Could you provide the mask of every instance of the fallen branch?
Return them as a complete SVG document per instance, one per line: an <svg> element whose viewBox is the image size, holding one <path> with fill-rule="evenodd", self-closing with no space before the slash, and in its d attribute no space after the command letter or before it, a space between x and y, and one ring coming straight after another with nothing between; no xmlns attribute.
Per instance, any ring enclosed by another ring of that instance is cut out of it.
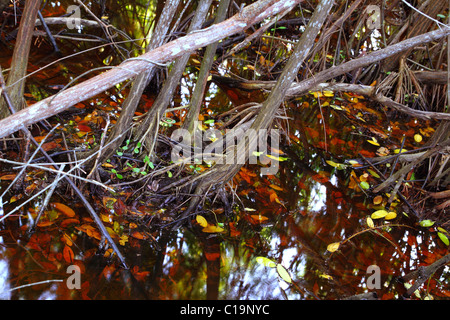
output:
<svg viewBox="0 0 450 320"><path fill-rule="evenodd" d="M426 266L421 266L416 270L406 275L401 278L405 283L411 280L415 280L414 284L410 287L404 295L406 297L410 296L423 284L428 280L428 278L432 276L437 270L450 262L450 253L441 258L430 265Z"/></svg>

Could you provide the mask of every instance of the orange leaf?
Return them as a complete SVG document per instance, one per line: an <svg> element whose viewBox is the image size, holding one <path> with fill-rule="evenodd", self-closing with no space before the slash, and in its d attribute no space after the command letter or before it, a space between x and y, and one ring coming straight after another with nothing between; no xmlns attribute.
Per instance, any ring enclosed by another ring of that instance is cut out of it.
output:
<svg viewBox="0 0 450 320"><path fill-rule="evenodd" d="M69 246L65 245L65 246L63 250L63 255L64 259L67 263L71 263L73 262L74 254L72 250Z"/></svg>
<svg viewBox="0 0 450 320"><path fill-rule="evenodd" d="M0 180L11 180L15 179L16 175L17 174L7 174L2 176L1 175Z"/></svg>
<svg viewBox="0 0 450 320"><path fill-rule="evenodd" d="M78 124L77 127L80 131L85 132L90 132L92 131L91 127L87 126L88 125Z"/></svg>
<svg viewBox="0 0 450 320"><path fill-rule="evenodd" d="M68 206L61 203L51 203L51 206L62 213L69 217L73 217L75 216L75 212L69 207Z"/></svg>
<svg viewBox="0 0 450 320"><path fill-rule="evenodd" d="M44 227L52 225L55 221L53 220L54 221L46 220L39 220L39 222L37 224L38 227Z"/></svg>
<svg viewBox="0 0 450 320"><path fill-rule="evenodd" d="M141 232L137 231L135 231L130 235L134 238L139 239L144 239L146 238L145 235L144 236Z"/></svg>
<svg viewBox="0 0 450 320"><path fill-rule="evenodd" d="M257 221L257 222L261 223L269 219L265 216L259 215L251 215L251 217L252 219Z"/></svg>
<svg viewBox="0 0 450 320"><path fill-rule="evenodd" d="M81 222L77 219L73 219L69 218L70 219L66 219L61 222L60 227L63 228L64 228L71 224L78 224Z"/></svg>

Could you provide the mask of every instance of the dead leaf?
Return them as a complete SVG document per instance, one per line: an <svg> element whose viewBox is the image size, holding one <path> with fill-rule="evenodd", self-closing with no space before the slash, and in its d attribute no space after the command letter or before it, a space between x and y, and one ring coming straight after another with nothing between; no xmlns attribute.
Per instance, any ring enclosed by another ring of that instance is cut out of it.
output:
<svg viewBox="0 0 450 320"><path fill-rule="evenodd" d="M61 203L51 203L51 206L55 209L64 214L68 217L73 217L75 216L75 212L69 207L68 206Z"/></svg>

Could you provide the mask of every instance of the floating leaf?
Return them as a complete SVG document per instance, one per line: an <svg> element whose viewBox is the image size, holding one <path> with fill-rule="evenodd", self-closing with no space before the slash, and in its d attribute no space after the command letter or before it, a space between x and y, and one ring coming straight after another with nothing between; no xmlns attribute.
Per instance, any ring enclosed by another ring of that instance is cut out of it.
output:
<svg viewBox="0 0 450 320"><path fill-rule="evenodd" d="M332 91L323 91L323 95L326 97L334 97L334 92Z"/></svg>
<svg viewBox="0 0 450 320"><path fill-rule="evenodd" d="M379 195L377 196L373 199L373 204L377 205L382 203L383 197Z"/></svg>
<svg viewBox="0 0 450 320"><path fill-rule="evenodd" d="M414 140L418 143L420 143L422 140L422 136L419 134L415 134L414 136Z"/></svg>
<svg viewBox="0 0 450 320"><path fill-rule="evenodd" d="M373 212L371 216L372 219L378 219L383 218L388 215L388 212L385 210L378 210L374 212Z"/></svg>
<svg viewBox="0 0 450 320"><path fill-rule="evenodd" d="M219 233L224 231L224 229L218 226L213 225L209 225L201 230L204 232L209 233Z"/></svg>
<svg viewBox="0 0 450 320"><path fill-rule="evenodd" d="M276 267L276 263L272 260L268 258L260 256L259 256L257 257L256 258L256 262L257 262L262 265L266 267L270 267L272 268Z"/></svg>
<svg viewBox="0 0 450 320"><path fill-rule="evenodd" d="M361 188L365 190L369 189L370 188L370 184L368 182L364 181L363 180L360 184Z"/></svg>
<svg viewBox="0 0 450 320"><path fill-rule="evenodd" d="M337 105L332 104L330 105L333 109L338 110L343 110L343 108L342 107Z"/></svg>
<svg viewBox="0 0 450 320"><path fill-rule="evenodd" d="M386 220L391 220L397 217L397 216L396 212L392 211L390 211L385 217Z"/></svg>
<svg viewBox="0 0 450 320"><path fill-rule="evenodd" d="M376 146L380 146L380 145L377 140L376 138L372 137L372 138L371 140L367 140L367 142L371 143L371 144Z"/></svg>
<svg viewBox="0 0 450 320"><path fill-rule="evenodd" d="M326 163L333 167L338 167L339 165L339 164L335 162L330 160L326 160Z"/></svg>
<svg viewBox="0 0 450 320"><path fill-rule="evenodd" d="M251 215L251 218L256 221L260 223L264 222L265 221L269 219L265 216L261 215Z"/></svg>
<svg viewBox="0 0 450 320"><path fill-rule="evenodd" d="M423 220L419 222L419 225L423 227L430 227L436 222L426 219L428 220Z"/></svg>
<svg viewBox="0 0 450 320"><path fill-rule="evenodd" d="M146 238L146 236L140 232L139 231L135 231L131 233L131 235L133 238L141 240Z"/></svg>
<svg viewBox="0 0 450 320"><path fill-rule="evenodd" d="M340 244L340 242L334 242L336 243L332 243L327 246L327 250L330 252L334 252L339 248Z"/></svg>
<svg viewBox="0 0 450 320"><path fill-rule="evenodd" d="M267 154L266 156L269 158L280 162L288 160L288 158L284 157L279 157Z"/></svg>
<svg viewBox="0 0 450 320"><path fill-rule="evenodd" d="M63 254L64 260L68 263L72 263L74 258L74 254L72 249L67 245L65 245L63 250Z"/></svg>
<svg viewBox="0 0 450 320"><path fill-rule="evenodd" d="M288 272L281 264L277 264L276 268L279 275L285 282L290 283L292 282L292 280Z"/></svg>
<svg viewBox="0 0 450 320"><path fill-rule="evenodd" d="M368 172L373 176L376 178L380 178L380 176L374 171L370 169L368 169Z"/></svg>
<svg viewBox="0 0 450 320"><path fill-rule="evenodd" d="M449 246L450 243L448 237L444 234L440 232L437 232L437 233L439 237L445 245Z"/></svg>
<svg viewBox="0 0 450 320"><path fill-rule="evenodd" d="M275 190L282 191L283 191L283 188L280 187L276 185L272 184L268 186Z"/></svg>
<svg viewBox="0 0 450 320"><path fill-rule="evenodd" d="M68 206L61 203L51 203L51 206L55 209L66 215L68 217L74 217L75 215L75 214L74 210L69 207Z"/></svg>
<svg viewBox="0 0 450 320"><path fill-rule="evenodd" d="M0 180L14 180L16 176L16 174L7 174L2 176L1 175Z"/></svg>
<svg viewBox="0 0 450 320"><path fill-rule="evenodd" d="M368 226L371 228L374 228L374 224L373 220L369 217L367 217L366 221Z"/></svg>
<svg viewBox="0 0 450 320"><path fill-rule="evenodd" d="M201 226L205 228L208 226L208 222L207 221L203 216L199 215L197 215L196 218L197 223Z"/></svg>

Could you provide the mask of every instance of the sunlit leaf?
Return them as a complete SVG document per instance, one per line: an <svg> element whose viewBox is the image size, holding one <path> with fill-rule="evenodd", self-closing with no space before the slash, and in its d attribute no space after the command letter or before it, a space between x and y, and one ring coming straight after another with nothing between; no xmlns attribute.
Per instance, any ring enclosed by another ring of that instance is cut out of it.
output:
<svg viewBox="0 0 450 320"><path fill-rule="evenodd" d="M364 181L363 180L360 184L361 188L365 190L369 189L370 188L370 184L368 182Z"/></svg>
<svg viewBox="0 0 450 320"><path fill-rule="evenodd" d="M334 251L338 250L339 246L340 246L340 242L334 242L336 243L332 243L327 246L327 250L330 252L336 252Z"/></svg>
<svg viewBox="0 0 450 320"><path fill-rule="evenodd" d="M366 141L376 146L380 146L380 145L377 140L376 138L372 137L372 139L370 140L368 140Z"/></svg>
<svg viewBox="0 0 450 320"><path fill-rule="evenodd" d="M209 225L201 230L204 232L209 233L219 233L224 231L224 229L218 226L213 225Z"/></svg>
<svg viewBox="0 0 450 320"><path fill-rule="evenodd" d="M256 211L256 209L250 208L246 208L248 207L244 208L244 211Z"/></svg>
<svg viewBox="0 0 450 320"><path fill-rule="evenodd" d="M279 275L285 282L290 283L292 282L292 280L288 272L281 264L277 264L276 268Z"/></svg>
<svg viewBox="0 0 450 320"><path fill-rule="evenodd" d="M323 91L323 95L326 97L334 97L334 92L332 91Z"/></svg>
<svg viewBox="0 0 450 320"><path fill-rule="evenodd" d="M450 242L449 244L449 240L448 237L444 234L440 232L437 232L437 234L438 236L445 245L449 246Z"/></svg>
<svg viewBox="0 0 450 320"><path fill-rule="evenodd" d="M407 151L407 149L395 149L394 152L395 154L402 153Z"/></svg>
<svg viewBox="0 0 450 320"><path fill-rule="evenodd" d="M430 226L434 225L435 222L427 219L428 220L423 220L419 222L419 225L423 227L432 227Z"/></svg>
<svg viewBox="0 0 450 320"><path fill-rule="evenodd" d="M383 218L388 215L388 212L385 210L378 210L376 211L371 214L371 218L374 219L378 219Z"/></svg>
<svg viewBox="0 0 450 320"><path fill-rule="evenodd" d="M327 274L322 274L318 276L321 278L323 278L329 280L333 280L333 277Z"/></svg>
<svg viewBox="0 0 450 320"><path fill-rule="evenodd" d="M336 110L342 110L344 109L340 106L334 104L330 104L331 107Z"/></svg>
<svg viewBox="0 0 450 320"><path fill-rule="evenodd" d="M288 160L288 158L284 157L279 157L267 154L266 156L269 158L280 162Z"/></svg>
<svg viewBox="0 0 450 320"><path fill-rule="evenodd" d="M422 141L422 136L419 134L415 134L414 136L414 140L419 143Z"/></svg>
<svg viewBox="0 0 450 320"><path fill-rule="evenodd" d="M371 228L374 228L374 224L373 220L369 217L367 217L366 221L368 226Z"/></svg>
<svg viewBox="0 0 450 320"><path fill-rule="evenodd" d="M61 203L51 203L51 206L57 210L64 214L68 217L74 217L75 215L75 214L74 210L69 207L68 206Z"/></svg>
<svg viewBox="0 0 450 320"><path fill-rule="evenodd" d="M390 211L384 218L387 220L391 220L396 218L397 217L397 213L393 211Z"/></svg>
<svg viewBox="0 0 450 320"><path fill-rule="evenodd" d="M268 258L262 256L258 256L257 258L256 256L256 262L257 262L262 265L266 267L270 267L272 268L276 267L276 263L272 260Z"/></svg>
<svg viewBox="0 0 450 320"><path fill-rule="evenodd" d="M201 226L205 228L206 227L208 226L208 222L207 221L203 216L199 215L197 215L196 218L197 223Z"/></svg>

